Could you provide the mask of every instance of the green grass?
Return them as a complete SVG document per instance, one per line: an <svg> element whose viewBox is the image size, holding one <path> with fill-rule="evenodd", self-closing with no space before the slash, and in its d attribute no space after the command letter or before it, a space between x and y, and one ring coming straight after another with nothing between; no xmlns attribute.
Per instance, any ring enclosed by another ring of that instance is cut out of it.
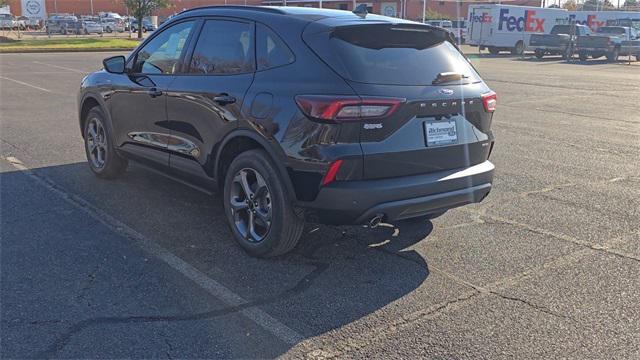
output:
<svg viewBox="0 0 640 360"><path fill-rule="evenodd" d="M130 39L114 38L110 39L98 38L63 38L65 39L21 40L4 43L0 43L0 52L36 51L54 50L67 51L77 51L97 49L132 49L140 43L137 39Z"/></svg>

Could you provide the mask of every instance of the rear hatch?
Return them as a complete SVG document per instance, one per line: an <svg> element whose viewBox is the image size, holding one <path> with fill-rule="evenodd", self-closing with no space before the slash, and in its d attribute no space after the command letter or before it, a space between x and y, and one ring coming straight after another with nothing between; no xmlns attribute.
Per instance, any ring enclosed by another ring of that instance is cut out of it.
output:
<svg viewBox="0 0 640 360"><path fill-rule="evenodd" d="M303 38L316 54L345 79L361 99L400 99L400 105L379 118L361 119L360 140L363 153L363 179L375 179L420 174L467 167L487 160L493 139L490 129L492 112L485 109L485 99L489 106L495 105L495 96L482 81L473 67L454 45L450 42L446 31L425 25L406 23L366 23L360 24L350 24L319 31L305 32Z"/></svg>

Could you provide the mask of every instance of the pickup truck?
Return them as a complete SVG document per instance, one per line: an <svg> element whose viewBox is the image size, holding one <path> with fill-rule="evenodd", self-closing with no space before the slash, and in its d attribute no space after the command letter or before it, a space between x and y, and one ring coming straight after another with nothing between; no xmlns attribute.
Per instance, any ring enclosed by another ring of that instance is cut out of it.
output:
<svg viewBox="0 0 640 360"><path fill-rule="evenodd" d="M640 60L640 37L634 28L622 26L603 26L598 28L596 34L592 35L578 37L576 47L580 60L585 61L588 57L597 58L606 56L608 61L612 62L617 61L618 56L634 56L636 61Z"/></svg>
<svg viewBox="0 0 640 360"><path fill-rule="evenodd" d="M538 59L543 58L545 54L556 55L561 55L565 59L571 58L576 39L579 36L585 36L591 33L588 26L577 24L569 24L565 25L554 25L549 34L532 34L529 43L529 48L534 50L535 55Z"/></svg>

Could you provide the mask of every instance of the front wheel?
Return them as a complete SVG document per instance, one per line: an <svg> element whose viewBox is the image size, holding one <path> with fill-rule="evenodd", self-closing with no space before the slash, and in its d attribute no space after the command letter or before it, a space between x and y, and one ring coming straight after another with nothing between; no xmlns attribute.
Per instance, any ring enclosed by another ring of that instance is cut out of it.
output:
<svg viewBox="0 0 640 360"><path fill-rule="evenodd" d="M579 52L579 57L580 61L586 61L588 57L588 54L585 52Z"/></svg>
<svg viewBox="0 0 640 360"><path fill-rule="evenodd" d="M544 57L544 50L540 49L535 49L535 54L536 58L541 59Z"/></svg>
<svg viewBox="0 0 640 360"><path fill-rule="evenodd" d="M499 49L494 47L488 47L488 50L491 55L498 55L499 53Z"/></svg>
<svg viewBox="0 0 640 360"><path fill-rule="evenodd" d="M264 150L249 150L238 155L233 161L229 167L225 178L223 199L225 212L229 226L236 240L250 255L260 257L270 257L283 254L294 248L300 239L304 225L304 219L296 213L283 181L272 160Z"/></svg>
<svg viewBox="0 0 640 360"><path fill-rule="evenodd" d="M105 123L105 117L100 108L96 106L89 111L85 119L84 132L85 149L90 168L95 175L102 178L112 179L118 177L126 170L128 163L126 159L122 157L115 151L112 139Z"/></svg>

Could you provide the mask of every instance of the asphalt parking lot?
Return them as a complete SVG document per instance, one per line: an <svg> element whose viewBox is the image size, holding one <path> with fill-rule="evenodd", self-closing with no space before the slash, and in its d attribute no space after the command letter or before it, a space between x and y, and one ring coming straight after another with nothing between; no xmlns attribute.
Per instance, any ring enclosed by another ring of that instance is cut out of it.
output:
<svg viewBox="0 0 640 360"><path fill-rule="evenodd" d="M134 165L117 181L98 180L89 172L77 123L76 92L84 73L98 69L107 53L0 55L1 320L0 353L1 358L300 358L450 358L454 359L503 358L640 358L640 115L638 105L640 65L597 61L567 63L551 58L543 61L500 56L471 59L499 99L493 127L497 142L491 158L497 170L493 191L483 203L454 210L433 221L412 221L377 228L308 226L301 244L293 253L270 261L248 257L234 242L228 230L219 198L207 196Z"/></svg>

